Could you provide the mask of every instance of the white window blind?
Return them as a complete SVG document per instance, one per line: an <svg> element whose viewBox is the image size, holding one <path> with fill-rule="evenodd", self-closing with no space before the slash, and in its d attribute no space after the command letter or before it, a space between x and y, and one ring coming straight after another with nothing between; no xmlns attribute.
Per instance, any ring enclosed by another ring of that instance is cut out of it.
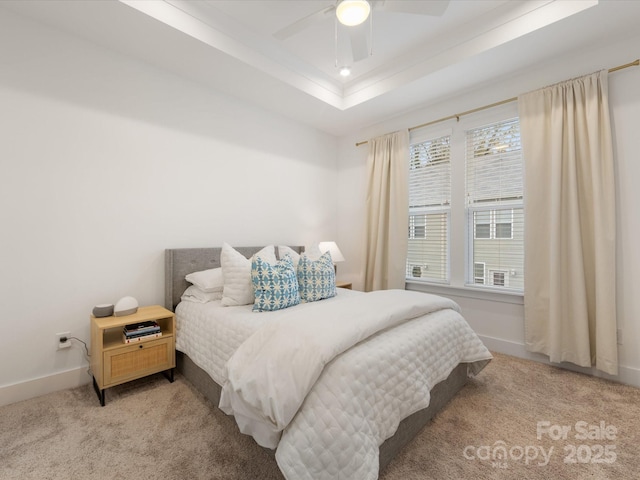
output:
<svg viewBox="0 0 640 480"><path fill-rule="evenodd" d="M523 164L521 148L519 120L515 118L466 131L466 190L470 261L467 276L467 283L480 285L478 271L472 266L484 263L489 279L481 284L501 289L523 290L524 242L523 191Z"/></svg>
<svg viewBox="0 0 640 480"><path fill-rule="evenodd" d="M413 144L410 148L409 197L409 220L407 270L407 278L419 278L439 282L447 282L449 278L449 233L451 190L451 174L450 135L447 135Z"/></svg>

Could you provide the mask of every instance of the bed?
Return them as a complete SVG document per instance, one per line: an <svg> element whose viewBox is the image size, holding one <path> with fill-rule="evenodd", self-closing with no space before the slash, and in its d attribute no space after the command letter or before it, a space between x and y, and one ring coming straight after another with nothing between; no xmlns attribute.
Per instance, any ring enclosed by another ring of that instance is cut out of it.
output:
<svg viewBox="0 0 640 480"><path fill-rule="evenodd" d="M201 304L180 301L190 283L184 278L190 273L221 267L221 248L198 248L194 249L168 249L165 253L165 306L176 313L177 325L176 354L178 371L213 403L234 414L241 430L252 435L265 448L276 449L274 455L285 478L377 478L378 474L391 460L465 384L470 376L479 373L492 357L455 308L439 297L434 300L443 304L435 312L415 314L407 321L381 327L368 337L354 341L343 351L323 362L324 367L309 380L309 390L302 390L298 404L289 398L282 400L291 413L281 415L281 407L274 409L271 401L258 400L249 406L250 418L256 408L269 421L278 425L280 416L288 417L284 424L265 434L246 418L243 400L232 398L236 391L247 391L272 373L264 364L249 346L281 333L283 326L298 318L330 318L332 332L346 323L339 318L367 317L370 313L359 315L363 297L374 306L376 301L407 304L406 309L414 311L412 300L425 294L401 291L382 292L377 296L340 289L335 297L288 308L283 320L273 312L255 313L250 306L223 308L217 301ZM234 364L240 365L238 372L250 376L242 388L228 384L237 377ZM269 395L278 396L289 388L278 388L279 379L262 382L273 388ZM248 259L263 247L246 247L235 249ZM418 347L422 335L433 336L434 346ZM277 344L270 356L287 358L288 354ZM254 360L251 368L243 370L242 358ZM453 343L461 345L462 353L451 353ZM429 361L419 360L437 348ZM383 302L372 310L385 310ZM289 247L296 252L302 252L302 247ZM426 375L421 368L436 370ZM208 319L213 316L217 318L216 323Z"/></svg>

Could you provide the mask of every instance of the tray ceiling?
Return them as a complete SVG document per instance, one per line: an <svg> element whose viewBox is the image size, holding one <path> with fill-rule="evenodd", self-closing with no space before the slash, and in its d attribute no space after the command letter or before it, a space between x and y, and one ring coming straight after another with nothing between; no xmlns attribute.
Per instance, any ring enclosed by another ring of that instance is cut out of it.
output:
<svg viewBox="0 0 640 480"><path fill-rule="evenodd" d="M454 0L439 2L445 12L431 15L392 12L384 9L385 0L373 0L372 26L364 24L369 55L358 61L353 61L346 27L339 28L337 42L332 0L112 0L102 1L32 0L28 2L4 0L2 6L100 44L138 58L244 100L257 104L336 135L341 135L498 77L509 74L615 34L633 31L640 16L640 1L560 0ZM283 37L277 33L307 17L313 18L298 31ZM340 77L337 66L351 66L352 76ZM324 16L315 13L328 9Z"/></svg>

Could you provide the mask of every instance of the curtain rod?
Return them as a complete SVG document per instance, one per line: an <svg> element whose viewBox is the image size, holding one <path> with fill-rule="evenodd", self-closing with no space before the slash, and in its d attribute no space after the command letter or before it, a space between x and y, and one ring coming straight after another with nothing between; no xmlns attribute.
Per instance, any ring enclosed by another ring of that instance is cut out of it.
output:
<svg viewBox="0 0 640 480"><path fill-rule="evenodd" d="M516 101L518 97L513 97L511 98L469 110L456 114L451 115L435 120L415 126L408 128L409 131L418 129L448 120L455 119L459 121L460 117L463 116L487 109L498 106ZM614 72L633 66L640 66L640 59L626 64L611 68L607 71L610 73ZM367 141L362 141L355 144L356 147L369 143Z"/></svg>

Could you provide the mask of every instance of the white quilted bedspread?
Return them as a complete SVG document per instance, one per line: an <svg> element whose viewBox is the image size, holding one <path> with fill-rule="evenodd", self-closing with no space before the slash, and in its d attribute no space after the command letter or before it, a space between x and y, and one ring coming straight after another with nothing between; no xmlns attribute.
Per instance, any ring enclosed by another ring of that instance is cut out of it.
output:
<svg viewBox="0 0 640 480"><path fill-rule="evenodd" d="M431 388L449 375L458 363L491 359L491 355L458 312L453 309L444 309L416 318L393 328L381 331L344 352L326 365L298 412L283 432L276 453L276 461L287 480L320 479L375 479L378 475L378 448L386 439L393 435L402 419L429 405ZM189 323L204 326L210 321L202 311L217 308L210 304L200 305L183 303L179 304L177 348L186 353L220 384L224 384L224 364L243 341L267 321L269 317L247 311L239 314L224 311L234 319L216 327L218 336L223 332L227 338L216 338L200 329L195 333L188 333L180 318L184 315L199 318ZM346 292L339 297L344 299L357 292ZM207 345L206 341L213 341L215 346ZM301 306L309 309L313 303ZM232 335L227 329L236 331Z"/></svg>
<svg viewBox="0 0 640 480"><path fill-rule="evenodd" d="M202 303L183 301L176 306L177 327L176 349L188 355L198 366L206 371L218 385L223 385L225 381L225 364L242 343L254 333L257 329L270 320L278 318L281 312L252 312L253 305L227 307L222 306L220 301ZM362 292L340 289L337 296L323 301L335 303ZM307 303L298 305L290 308L303 312L307 309L313 308L314 303Z"/></svg>

